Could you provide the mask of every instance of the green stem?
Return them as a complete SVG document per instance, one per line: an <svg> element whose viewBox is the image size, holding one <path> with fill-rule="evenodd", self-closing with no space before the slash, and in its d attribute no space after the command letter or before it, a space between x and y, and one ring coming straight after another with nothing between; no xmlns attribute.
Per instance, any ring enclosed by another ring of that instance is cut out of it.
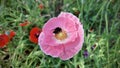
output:
<svg viewBox="0 0 120 68"><path fill-rule="evenodd" d="M62 11L63 1L64 0L56 0L55 3L55 16L59 16L57 15Z"/></svg>
<svg viewBox="0 0 120 68"><path fill-rule="evenodd" d="M107 56L108 64L108 68L109 68L109 61L110 63L109 58L109 44L108 37L106 43L107 47ZM108 20L107 13L105 13L105 17L106 25L106 35L108 36Z"/></svg>
<svg viewBox="0 0 120 68"><path fill-rule="evenodd" d="M103 17L102 19L104 11L104 10L106 3L105 1L103 4L103 5L98 12L96 16L96 19L100 13L101 11L101 16L99 28L99 36L101 32L102 23Z"/></svg>

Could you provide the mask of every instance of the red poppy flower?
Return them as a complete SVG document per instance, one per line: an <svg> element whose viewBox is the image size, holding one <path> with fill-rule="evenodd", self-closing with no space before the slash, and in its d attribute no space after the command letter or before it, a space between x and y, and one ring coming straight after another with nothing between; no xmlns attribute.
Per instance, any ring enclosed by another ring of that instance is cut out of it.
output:
<svg viewBox="0 0 120 68"><path fill-rule="evenodd" d="M0 48L2 48L9 42L9 38L6 34L2 34L1 36L0 34Z"/></svg>
<svg viewBox="0 0 120 68"><path fill-rule="evenodd" d="M16 33L12 30L11 30L9 35L9 39L12 39L15 35Z"/></svg>
<svg viewBox="0 0 120 68"><path fill-rule="evenodd" d="M36 43L38 43L38 39L39 35L40 34L42 30L40 28L36 27L35 27L31 29L29 38L31 42Z"/></svg>
<svg viewBox="0 0 120 68"><path fill-rule="evenodd" d="M14 37L16 33L12 30L10 31L6 31L5 34L9 37L9 41L10 40Z"/></svg>
<svg viewBox="0 0 120 68"><path fill-rule="evenodd" d="M21 26L26 26L31 23L27 20L23 21L25 22L18 24Z"/></svg>
<svg viewBox="0 0 120 68"><path fill-rule="evenodd" d="M43 4L40 4L39 7L41 10L44 8Z"/></svg>

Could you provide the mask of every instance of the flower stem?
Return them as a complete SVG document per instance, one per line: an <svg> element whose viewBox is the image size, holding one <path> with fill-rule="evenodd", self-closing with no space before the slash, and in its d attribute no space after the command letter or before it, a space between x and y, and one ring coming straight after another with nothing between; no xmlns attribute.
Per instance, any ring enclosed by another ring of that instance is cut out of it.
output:
<svg viewBox="0 0 120 68"><path fill-rule="evenodd" d="M63 0L56 0L55 3L55 16L59 16L57 15L61 12L63 4Z"/></svg>

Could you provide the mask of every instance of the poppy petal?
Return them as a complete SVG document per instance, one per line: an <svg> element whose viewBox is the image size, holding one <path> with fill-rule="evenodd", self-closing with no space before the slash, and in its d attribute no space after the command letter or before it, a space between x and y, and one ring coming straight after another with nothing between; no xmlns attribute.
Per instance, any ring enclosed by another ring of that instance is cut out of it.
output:
<svg viewBox="0 0 120 68"><path fill-rule="evenodd" d="M9 38L6 34L2 34L1 36L0 34L0 48L2 48L9 42Z"/></svg>

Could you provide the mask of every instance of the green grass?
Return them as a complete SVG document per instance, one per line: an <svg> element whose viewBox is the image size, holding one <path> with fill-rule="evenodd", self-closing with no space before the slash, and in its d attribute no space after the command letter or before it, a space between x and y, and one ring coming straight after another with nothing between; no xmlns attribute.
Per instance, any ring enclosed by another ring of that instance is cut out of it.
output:
<svg viewBox="0 0 120 68"><path fill-rule="evenodd" d="M58 58L53 58L50 56L45 55L40 49L38 45L33 43L29 41L29 32L32 27L37 26L41 28L43 28L42 27L46 21L55 16L55 10L56 6L54 6L56 0L51 1L49 0L22 0L0 0L0 33L1 33L7 30L14 30L16 33L16 35L10 43L4 48L0 49L0 68L120 68L120 0L64 0L64 2L61 10L64 11L70 12L74 14L76 10L80 12L80 14L76 16L78 16L80 20L84 27L85 36L84 39L85 39L82 50L76 55L71 59L66 61L63 61ZM24 22L22 21L27 20L31 22L31 24L27 26L23 27L19 27L19 23ZM83 56L84 50L88 50L89 54L90 55L86 58ZM46 7L42 10L39 9L38 6L41 2ZM96 45L96 48L93 50L91 50L92 45ZM90 29L93 29L93 32L89 32Z"/></svg>

